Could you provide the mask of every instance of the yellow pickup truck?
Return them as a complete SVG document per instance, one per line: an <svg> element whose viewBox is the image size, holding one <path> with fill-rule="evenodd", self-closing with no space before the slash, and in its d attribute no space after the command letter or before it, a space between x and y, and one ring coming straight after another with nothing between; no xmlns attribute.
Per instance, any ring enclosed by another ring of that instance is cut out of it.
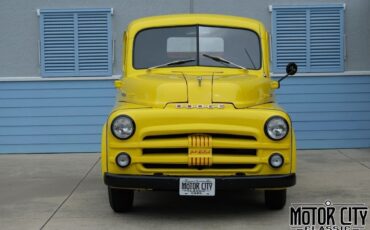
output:
<svg viewBox="0 0 370 230"><path fill-rule="evenodd" d="M290 117L275 101L273 92L280 86L280 81L274 81L270 78L269 61L269 35L262 23L254 19L230 16L202 14L183 14L149 17L135 20L128 27L123 38L123 77L114 82L118 92L115 106L103 127L101 159L104 181L108 188L109 201L112 209L116 212L126 212L133 208L134 190L174 190L181 196L215 196L219 190L234 190L257 189L265 191L265 205L272 209L282 209L286 202L286 188L295 184L296 159L296 146L294 133ZM288 63L286 76L295 74L297 67L294 63Z"/></svg>

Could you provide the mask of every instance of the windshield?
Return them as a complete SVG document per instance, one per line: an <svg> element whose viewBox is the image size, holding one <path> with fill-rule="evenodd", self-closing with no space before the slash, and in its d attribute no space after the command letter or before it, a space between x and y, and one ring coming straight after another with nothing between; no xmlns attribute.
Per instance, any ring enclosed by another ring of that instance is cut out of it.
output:
<svg viewBox="0 0 370 230"><path fill-rule="evenodd" d="M221 27L193 26L182 26L180 27L171 27L147 29L140 32L136 35L134 45L133 64L135 69L143 69L156 67L177 66L208 66L238 68L257 69L261 69L261 56L260 41L258 35L252 30ZM219 60L228 60L226 62Z"/></svg>

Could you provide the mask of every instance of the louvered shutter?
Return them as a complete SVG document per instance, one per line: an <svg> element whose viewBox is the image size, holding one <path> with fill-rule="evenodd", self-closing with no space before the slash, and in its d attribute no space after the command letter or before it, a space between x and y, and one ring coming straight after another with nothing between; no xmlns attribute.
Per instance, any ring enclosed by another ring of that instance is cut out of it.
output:
<svg viewBox="0 0 370 230"><path fill-rule="evenodd" d="M42 32L41 41L42 53L41 51L42 59L42 75L46 76L51 73L58 73L68 75L74 74L76 66L75 53L74 26L74 17L73 13L56 13L52 14L45 14L41 15L42 21L43 22L41 28Z"/></svg>
<svg viewBox="0 0 370 230"><path fill-rule="evenodd" d="M299 71L306 71L307 65L306 61L307 59L307 28L306 9L281 9L273 12L273 22L275 22L273 25L274 30L273 33L273 49L274 73L276 69L279 72L283 72L288 62L295 62L299 67Z"/></svg>
<svg viewBox="0 0 370 230"><path fill-rule="evenodd" d="M306 6L302 7L296 6L273 6L272 15L272 44L273 72L285 72L286 64L290 62L296 62L300 72L337 72L344 71L343 43L344 31L343 14L344 6L339 4L324 6Z"/></svg>
<svg viewBox="0 0 370 230"><path fill-rule="evenodd" d="M343 64L343 25L343 8L314 8L309 10L310 26L310 64L311 72L327 72L344 71Z"/></svg>
<svg viewBox="0 0 370 230"><path fill-rule="evenodd" d="M112 75L112 47L111 22L110 9L99 9L93 10L86 9L82 10L40 10L40 17L41 56L41 75L46 77L59 76L107 76Z"/></svg>

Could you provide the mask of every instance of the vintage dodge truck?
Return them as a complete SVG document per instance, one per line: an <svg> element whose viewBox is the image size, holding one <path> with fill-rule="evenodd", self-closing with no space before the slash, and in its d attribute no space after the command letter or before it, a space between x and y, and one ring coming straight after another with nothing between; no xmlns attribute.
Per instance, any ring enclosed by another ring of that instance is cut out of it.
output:
<svg viewBox="0 0 370 230"><path fill-rule="evenodd" d="M274 81L270 78L269 59L269 35L262 23L252 19L231 16L198 14L147 17L133 21L128 27L123 38L123 77L114 82L118 92L115 106L103 127L101 159L103 177L108 189L109 201L112 209L116 212L124 212L132 209L135 190L176 190L180 196L215 196L219 190L234 190L257 189L264 191L266 206L272 209L281 209L286 204L286 188L295 184L296 159L296 144L291 120L288 114L276 104L273 91L280 87L280 81ZM287 66L287 75L293 75L297 70L297 66L290 62Z"/></svg>

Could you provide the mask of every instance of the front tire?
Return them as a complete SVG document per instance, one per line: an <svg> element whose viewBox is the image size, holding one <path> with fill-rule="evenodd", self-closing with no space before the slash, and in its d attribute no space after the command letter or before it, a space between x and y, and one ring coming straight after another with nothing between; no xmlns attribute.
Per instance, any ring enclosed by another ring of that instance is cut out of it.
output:
<svg viewBox="0 0 370 230"><path fill-rule="evenodd" d="M133 190L123 189L118 189L110 187L108 187L108 191L109 201L111 207L114 211L115 212L120 213L127 212L131 210L133 206L134 195L134 191Z"/></svg>
<svg viewBox="0 0 370 230"><path fill-rule="evenodd" d="M286 201L286 193L287 193L286 189L282 189L284 190L265 190L265 205L270 209L274 210L278 210L282 209L285 205Z"/></svg>

